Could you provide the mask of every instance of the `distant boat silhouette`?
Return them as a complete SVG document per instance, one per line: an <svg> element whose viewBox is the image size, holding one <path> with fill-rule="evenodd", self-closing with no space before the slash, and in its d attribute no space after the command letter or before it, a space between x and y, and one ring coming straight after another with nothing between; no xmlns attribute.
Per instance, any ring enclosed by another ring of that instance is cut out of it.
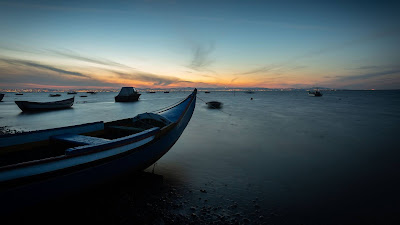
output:
<svg viewBox="0 0 400 225"><path fill-rule="evenodd" d="M131 87L122 87L122 88L118 95L116 96L115 97L115 101L118 102L129 102L138 101L139 98L141 94L139 94L137 90L135 88Z"/></svg>
<svg viewBox="0 0 400 225"><path fill-rule="evenodd" d="M14 95L23 95L23 93L17 93Z"/></svg>
<svg viewBox="0 0 400 225"><path fill-rule="evenodd" d="M317 97L321 97L322 95L322 93L318 90L314 90L316 91L309 91L308 94L310 96Z"/></svg>
<svg viewBox="0 0 400 225"><path fill-rule="evenodd" d="M78 93L74 91L70 91L66 94L76 94Z"/></svg>
<svg viewBox="0 0 400 225"><path fill-rule="evenodd" d="M62 95L59 94L49 94L49 97L58 97Z"/></svg>
<svg viewBox="0 0 400 225"><path fill-rule="evenodd" d="M0 101L2 101L2 100L5 95L6 94L0 94Z"/></svg>

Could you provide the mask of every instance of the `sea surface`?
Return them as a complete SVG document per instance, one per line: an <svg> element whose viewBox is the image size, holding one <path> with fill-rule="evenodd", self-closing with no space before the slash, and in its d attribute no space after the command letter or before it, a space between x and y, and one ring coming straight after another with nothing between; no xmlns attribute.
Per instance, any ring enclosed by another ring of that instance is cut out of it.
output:
<svg viewBox="0 0 400 225"><path fill-rule="evenodd" d="M221 221L223 216L239 223L261 224L393 224L400 221L400 91L325 91L322 97L310 97L304 91L277 91L248 93L240 92L216 92L206 93L199 91L195 112L189 124L178 141L167 154L160 159L155 166L148 169L164 177L164 181L177 189L183 198L179 213L201 215L200 209L205 206L217 210L208 222ZM61 97L48 97L48 93L25 93L21 97L8 92L0 104L0 126L25 131L58 127L98 121L109 121L131 117L141 113L154 111L177 102L187 96L190 92L142 93L139 101L131 103L116 103L113 98L117 93L100 93L95 94L77 93L72 109L35 113L24 113L15 105L14 100L50 101L72 97L63 92ZM206 108L207 101L219 101L224 104L220 110Z"/></svg>

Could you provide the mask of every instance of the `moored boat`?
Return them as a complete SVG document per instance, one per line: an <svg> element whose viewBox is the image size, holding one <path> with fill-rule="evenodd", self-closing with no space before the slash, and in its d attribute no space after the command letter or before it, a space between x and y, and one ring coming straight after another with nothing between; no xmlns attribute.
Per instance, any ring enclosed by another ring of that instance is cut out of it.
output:
<svg viewBox="0 0 400 225"><path fill-rule="evenodd" d="M62 196L68 193L74 193L114 179L128 173L142 170L152 165L166 153L177 141L190 121L195 107L197 90L195 89L190 95L178 103L155 113L143 113L134 117L105 123L101 121L73 126L8 135L0 136L0 197L1 201L0 208L0 214L6 214L10 212L15 212L38 203Z"/></svg>
<svg viewBox="0 0 400 225"><path fill-rule="evenodd" d="M5 95L5 94L0 93L0 101L2 101L2 100Z"/></svg>
<svg viewBox="0 0 400 225"><path fill-rule="evenodd" d="M122 87L122 88L117 96L115 96L115 101L118 102L129 102L138 101L139 98L141 94L139 94L137 90L135 88L131 87Z"/></svg>
<svg viewBox="0 0 400 225"><path fill-rule="evenodd" d="M58 101L48 102L40 102L20 101L15 101L15 102L19 108L23 111L39 111L52 110L63 109L72 107L72 106L74 102L74 97L67 99Z"/></svg>
<svg viewBox="0 0 400 225"><path fill-rule="evenodd" d="M60 94L49 94L49 97L60 97L62 95Z"/></svg>
<svg viewBox="0 0 400 225"><path fill-rule="evenodd" d="M211 101L206 103L208 107L209 108L213 109L217 109L222 107L222 103L217 101Z"/></svg>
<svg viewBox="0 0 400 225"><path fill-rule="evenodd" d="M320 97L322 96L322 93L318 90L314 90L316 91L309 91L308 94L309 96Z"/></svg>
<svg viewBox="0 0 400 225"><path fill-rule="evenodd" d="M70 95L71 94L76 94L78 93L74 91L70 91L66 93Z"/></svg>

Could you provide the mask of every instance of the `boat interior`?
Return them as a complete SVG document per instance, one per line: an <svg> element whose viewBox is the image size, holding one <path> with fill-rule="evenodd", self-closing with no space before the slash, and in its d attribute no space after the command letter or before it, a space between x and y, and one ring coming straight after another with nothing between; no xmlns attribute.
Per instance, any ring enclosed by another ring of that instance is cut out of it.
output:
<svg viewBox="0 0 400 225"><path fill-rule="evenodd" d="M147 133L151 132L155 133L161 129L166 127L173 122L157 114L149 113L144 113L132 118L125 119L104 123L98 122L66 127L36 131L4 136L0 141L0 167L24 162L65 155L73 153L73 150L83 146L95 146L110 143L128 138L133 139Z"/></svg>

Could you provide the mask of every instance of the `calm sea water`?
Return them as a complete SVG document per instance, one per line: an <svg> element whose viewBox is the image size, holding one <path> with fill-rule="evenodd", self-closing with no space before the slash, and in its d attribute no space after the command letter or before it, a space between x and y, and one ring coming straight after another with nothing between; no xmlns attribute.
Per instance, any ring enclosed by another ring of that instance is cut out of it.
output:
<svg viewBox="0 0 400 225"><path fill-rule="evenodd" d="M176 144L157 164L155 168L156 173L163 175L165 180L181 190L187 203L183 210L190 211L189 207L207 205L213 206L224 205L224 210L218 213L226 216L240 214L254 223L294 224L328 224L368 222L380 224L400 216L400 154L399 150L400 106L400 91L347 91L325 92L323 97L309 97L306 92L293 92L277 91L248 94L241 92L212 92L208 94L199 91L196 108L190 123ZM134 116L139 113L153 111L172 104L187 96L189 92L162 93L143 93L138 102L130 103L115 103L113 98L117 93L99 93L83 98L76 94L75 103L72 109L38 113L22 113L13 101L19 99L45 101L68 98L64 92L60 98L49 98L47 93L26 93L20 97L8 92L0 104L0 125L23 130L35 130L98 121L110 121ZM203 101L217 100L224 104L221 110L208 109ZM199 192L205 189L207 193Z"/></svg>

